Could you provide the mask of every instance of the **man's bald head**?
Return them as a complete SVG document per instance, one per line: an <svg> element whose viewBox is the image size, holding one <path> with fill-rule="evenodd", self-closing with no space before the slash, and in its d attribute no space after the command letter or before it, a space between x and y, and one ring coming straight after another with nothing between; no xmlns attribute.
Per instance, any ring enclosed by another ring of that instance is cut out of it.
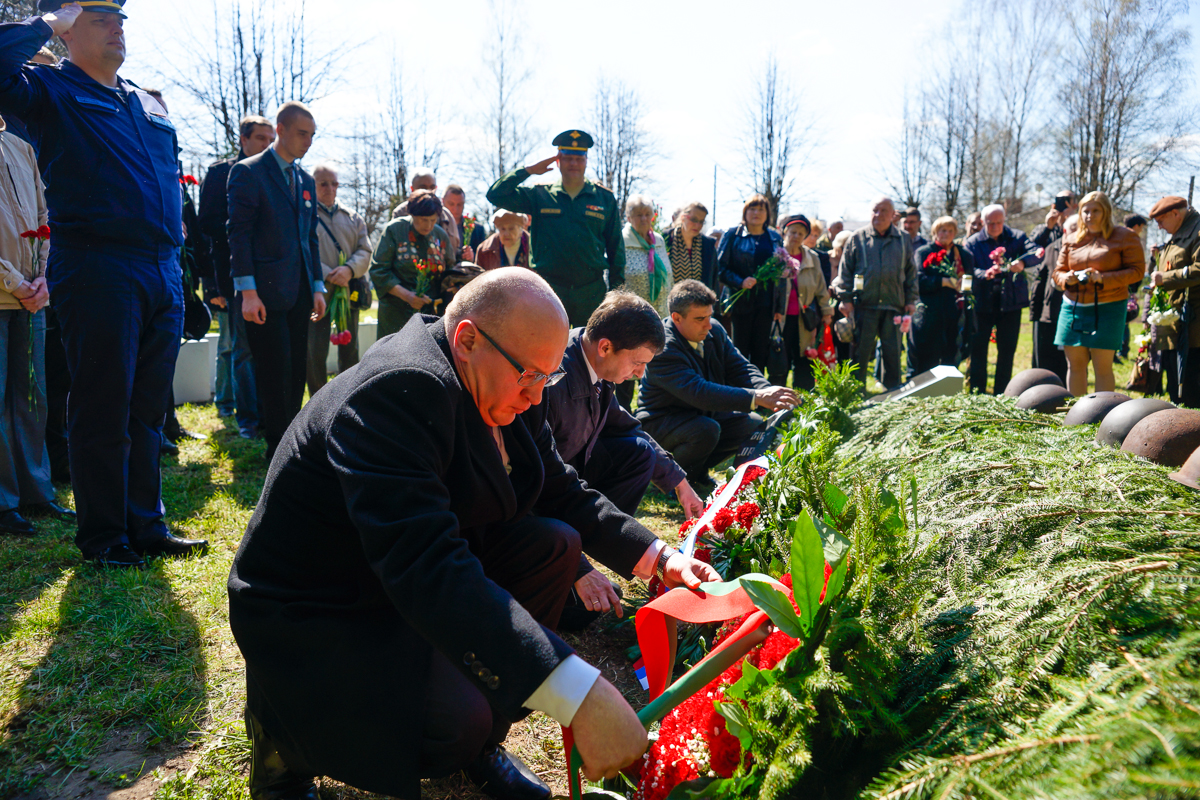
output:
<svg viewBox="0 0 1200 800"><path fill-rule="evenodd" d="M470 282L457 293L447 310L444 322L456 369L464 386L474 401L484 422L491 426L509 425L516 416L541 400L546 381L535 376L550 376L560 368L569 333L568 318L561 302L544 280L528 269L512 267L492 270Z"/></svg>
<svg viewBox="0 0 1200 800"><path fill-rule="evenodd" d="M461 320L469 319L478 323L491 333L493 329L501 332L507 330L514 322L532 323L534 327L546 327L552 330L560 326L566 328L569 324L563 305L548 283L534 272L521 267L505 267L488 271L462 288L447 307L445 321L447 333L451 336Z"/></svg>

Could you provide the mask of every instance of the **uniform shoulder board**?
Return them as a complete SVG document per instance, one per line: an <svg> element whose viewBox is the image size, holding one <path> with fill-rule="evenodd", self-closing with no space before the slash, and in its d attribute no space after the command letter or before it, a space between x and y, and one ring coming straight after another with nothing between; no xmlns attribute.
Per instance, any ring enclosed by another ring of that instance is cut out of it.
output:
<svg viewBox="0 0 1200 800"><path fill-rule="evenodd" d="M611 194L615 194L612 189L597 180L593 181L593 183L596 187L610 193Z"/></svg>

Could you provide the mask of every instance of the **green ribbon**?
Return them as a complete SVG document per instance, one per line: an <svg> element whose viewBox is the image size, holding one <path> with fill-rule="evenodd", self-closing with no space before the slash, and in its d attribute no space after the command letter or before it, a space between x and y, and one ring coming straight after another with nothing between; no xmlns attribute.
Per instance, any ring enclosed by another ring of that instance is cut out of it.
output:
<svg viewBox="0 0 1200 800"><path fill-rule="evenodd" d="M630 226L639 244L646 248L648 252L648 267L651 255L653 259L653 267L647 269L649 302L657 302L659 296L666 283L666 268L657 252L657 248L648 243L637 230ZM652 237L653 232L649 232Z"/></svg>

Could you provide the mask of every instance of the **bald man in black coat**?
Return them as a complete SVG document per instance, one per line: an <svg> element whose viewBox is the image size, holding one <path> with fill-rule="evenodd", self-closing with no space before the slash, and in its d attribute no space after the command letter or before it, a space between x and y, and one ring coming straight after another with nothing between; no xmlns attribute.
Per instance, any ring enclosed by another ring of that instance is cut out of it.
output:
<svg viewBox="0 0 1200 800"><path fill-rule="evenodd" d="M311 776L327 775L363 789L404 798L419 798L419 780L463 769L493 797L547 797L549 790L499 747L510 723L536 708L575 728L589 774L613 774L644 750L644 731L620 694L553 633L583 551L625 577L665 572L669 585L717 579L711 568L675 552L581 481L558 457L547 427L531 431L518 414L540 399L545 377L558 371L567 337L566 314L546 283L526 269L494 270L461 290L444 319L419 316L371 349L361 363L329 384L301 411L281 442L230 575L230 623L247 663L247 722L254 744L251 797L315 797Z"/></svg>

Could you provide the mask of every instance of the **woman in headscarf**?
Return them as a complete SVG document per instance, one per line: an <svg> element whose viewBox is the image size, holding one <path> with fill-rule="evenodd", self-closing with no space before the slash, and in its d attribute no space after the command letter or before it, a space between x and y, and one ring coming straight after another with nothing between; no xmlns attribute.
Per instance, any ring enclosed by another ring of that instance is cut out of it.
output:
<svg viewBox="0 0 1200 800"><path fill-rule="evenodd" d="M448 234L436 223L442 203L432 191L420 190L409 196L408 215L394 219L387 225L373 254L369 273L379 298L377 337L381 338L399 331L416 312L438 314L444 311L442 304L433 300L439 294L441 275L454 264L454 255Z"/></svg>
<svg viewBox="0 0 1200 800"><path fill-rule="evenodd" d="M672 268L664 237L653 230L655 211L652 200L640 194L631 196L626 203L626 224L623 231L626 260L626 288L650 302L662 317L668 316L667 297L673 285Z"/></svg>

